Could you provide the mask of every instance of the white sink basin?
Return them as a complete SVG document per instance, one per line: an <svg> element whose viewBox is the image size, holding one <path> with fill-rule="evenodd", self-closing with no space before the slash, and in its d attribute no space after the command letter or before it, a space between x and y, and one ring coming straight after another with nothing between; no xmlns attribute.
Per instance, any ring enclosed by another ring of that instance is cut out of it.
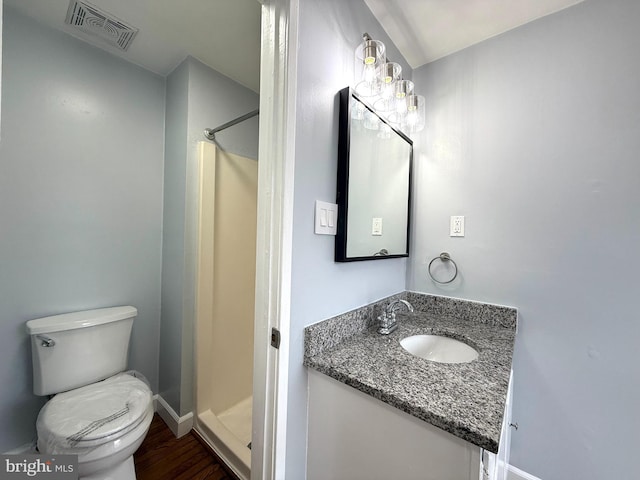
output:
<svg viewBox="0 0 640 480"><path fill-rule="evenodd" d="M443 363L468 363L478 358L478 352L470 346L460 341L447 337L436 335L415 335L401 339L400 344L405 350L414 355L431 361Z"/></svg>

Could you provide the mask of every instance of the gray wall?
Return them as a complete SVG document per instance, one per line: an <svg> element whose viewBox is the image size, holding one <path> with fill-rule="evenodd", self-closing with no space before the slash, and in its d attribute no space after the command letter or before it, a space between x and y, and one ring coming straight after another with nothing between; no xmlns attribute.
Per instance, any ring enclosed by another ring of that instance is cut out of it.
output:
<svg viewBox="0 0 640 480"><path fill-rule="evenodd" d="M184 62L166 78L165 158L164 169L164 193L162 247L162 297L159 369L159 392L164 400L178 413L180 408L182 337L182 319L184 272L184 225L186 172L188 109L188 62Z"/></svg>
<svg viewBox="0 0 640 480"><path fill-rule="evenodd" d="M0 452L15 448L33 439L36 414L45 400L32 395L30 346L23 322L32 318L71 311L117 305L135 305L139 311L131 342L129 366L147 375L154 389L158 386L158 341L159 337L164 96L164 80L61 33L40 26L6 8L4 21L2 103L2 134L0 148L0 370Z"/></svg>
<svg viewBox="0 0 640 480"><path fill-rule="evenodd" d="M192 58L188 58L167 77L167 105L164 210L163 254L162 325L160 360L160 394L181 417L193 409L193 344L195 305L195 288L197 232L197 144L204 139L203 129L216 127L257 108L259 104L259 95ZM219 146L228 151L257 159L258 126L257 117L216 135Z"/></svg>
<svg viewBox="0 0 640 480"><path fill-rule="evenodd" d="M334 202L336 197L338 126L338 91L352 83L354 51L364 31L376 38L386 41L386 35L363 1L321 0L300 0L297 77L294 215L289 378L286 475L291 480L305 478L307 398L307 376L303 365L303 330L306 326L366 304L405 289L406 259L396 259L340 264L334 262L334 236L314 235L314 203L316 199ZM411 71L395 48L387 41L390 58L402 64L410 78Z"/></svg>
<svg viewBox="0 0 640 480"><path fill-rule="evenodd" d="M414 248L409 267L409 287L413 290L510 305L519 308L520 322L514 361L514 419L520 426L513 434L511 464L544 480L637 479L638 432L640 428L640 363L637 356L640 327L635 301L640 288L640 225L638 209L640 205L640 92L638 80L640 76L640 3L634 0L588 0L583 3L537 21L414 71L414 80L427 99L427 126L417 143ZM450 288L439 288L426 278L426 262L445 249L458 263L461 279ZM448 237L449 215L466 215L466 238Z"/></svg>

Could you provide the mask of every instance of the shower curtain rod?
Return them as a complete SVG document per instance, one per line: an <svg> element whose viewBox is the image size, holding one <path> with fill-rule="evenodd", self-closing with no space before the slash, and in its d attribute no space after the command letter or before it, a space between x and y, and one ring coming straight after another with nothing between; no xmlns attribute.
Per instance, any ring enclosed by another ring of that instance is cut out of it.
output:
<svg viewBox="0 0 640 480"><path fill-rule="evenodd" d="M232 126L250 118L259 114L259 108L250 112L228 122L218 127L211 129L208 128L204 130L204 135L207 139L211 140L215 140L215 133L216 133Z"/></svg>

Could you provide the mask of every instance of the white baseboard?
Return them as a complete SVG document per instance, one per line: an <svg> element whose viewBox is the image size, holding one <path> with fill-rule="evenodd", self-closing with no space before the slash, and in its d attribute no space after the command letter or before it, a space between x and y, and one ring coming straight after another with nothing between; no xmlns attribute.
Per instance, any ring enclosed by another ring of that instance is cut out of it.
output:
<svg viewBox="0 0 640 480"><path fill-rule="evenodd" d="M511 465L508 465L507 472L507 480L541 480L541 479L525 472Z"/></svg>
<svg viewBox="0 0 640 480"><path fill-rule="evenodd" d="M193 427L193 413L190 412L180 418L177 414L159 394L157 398L155 402L157 412L176 437L179 438L187 434Z"/></svg>

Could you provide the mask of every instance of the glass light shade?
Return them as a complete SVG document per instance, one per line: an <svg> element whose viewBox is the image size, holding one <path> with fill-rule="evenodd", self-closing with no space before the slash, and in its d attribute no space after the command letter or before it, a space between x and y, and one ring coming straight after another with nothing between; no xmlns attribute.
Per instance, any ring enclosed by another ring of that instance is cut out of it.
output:
<svg viewBox="0 0 640 480"><path fill-rule="evenodd" d="M385 46L382 42L374 40L366 40L356 48L355 55L355 81L356 85L355 90L359 95L368 97L377 95L380 93L382 85L380 77L380 69L386 60L386 50Z"/></svg>
<svg viewBox="0 0 640 480"><path fill-rule="evenodd" d="M396 83L395 92L396 98L400 99L404 99L408 95L413 94L414 90L414 85L412 81L406 80L401 80Z"/></svg>
<svg viewBox="0 0 640 480"><path fill-rule="evenodd" d="M406 123L406 128L410 133L421 131L425 125L425 99L423 96L414 94L407 96L406 101L407 106Z"/></svg>
<svg viewBox="0 0 640 480"><path fill-rule="evenodd" d="M379 70L381 86L379 94L373 105L376 111L384 115L387 115L395 109L395 88L396 84L400 79L402 69L399 64L392 62L389 62L382 64Z"/></svg>
<svg viewBox="0 0 640 480"><path fill-rule="evenodd" d="M392 62L388 62L381 65L380 72L381 81L383 85L391 85L400 80L402 69L400 65L396 63Z"/></svg>
<svg viewBox="0 0 640 480"><path fill-rule="evenodd" d="M414 90L414 85L412 81L406 80L401 80L396 83L395 93L396 99L396 111L397 115L401 118L405 116L407 112L407 96L412 95ZM404 123L403 120L400 120L401 123Z"/></svg>

